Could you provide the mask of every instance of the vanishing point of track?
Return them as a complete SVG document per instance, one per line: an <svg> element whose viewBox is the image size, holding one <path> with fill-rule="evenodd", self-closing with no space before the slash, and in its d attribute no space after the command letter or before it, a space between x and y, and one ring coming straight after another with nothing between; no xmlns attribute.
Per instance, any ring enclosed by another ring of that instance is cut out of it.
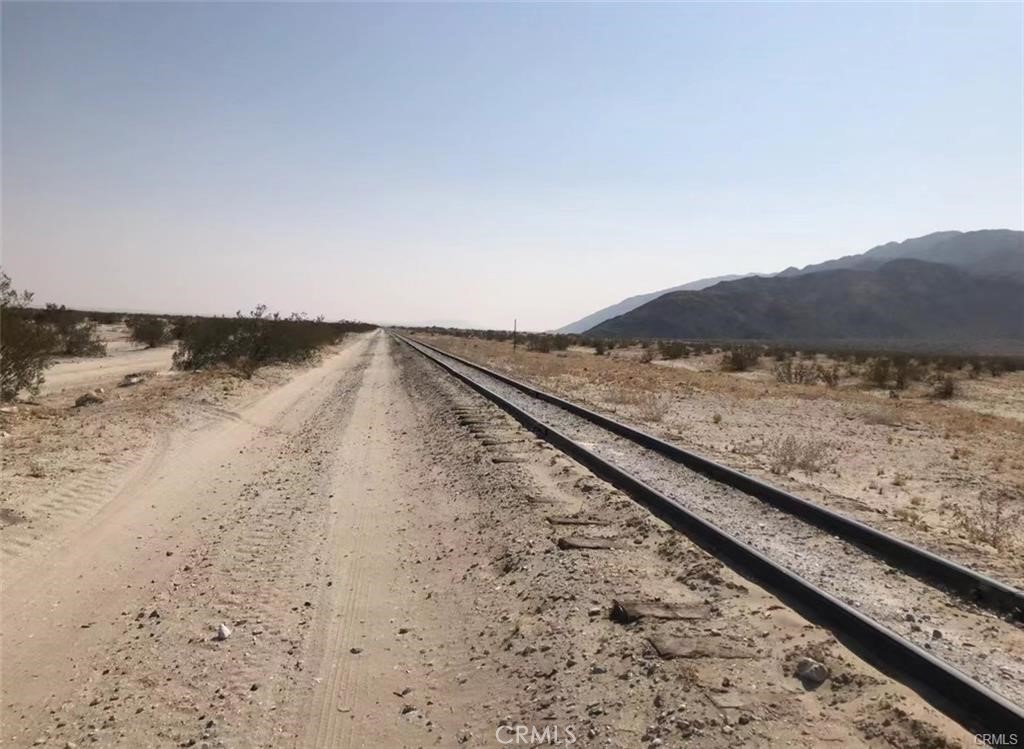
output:
<svg viewBox="0 0 1024 749"><path fill-rule="evenodd" d="M987 616L989 626L1005 626L1016 632L1024 613L1023 592L845 516L795 496L585 408L424 343L395 336L507 412L556 447L605 478L734 569L768 589L807 618L829 629L859 656L916 690L946 714L978 734L1024 734L1024 689L1018 663L988 659L980 668L950 643L917 643L897 630L895 609L902 597L898 582L924 587L931 594L948 597L945 608L967 607ZM896 589L868 606L857 601L867 588L857 588L869 574L859 575L857 565L883 571L885 582L875 588ZM728 508L738 501L756 505L744 513L754 518L730 516ZM833 558L847 574L831 574L815 555ZM564 419L574 420L586 433L564 428ZM637 455L650 454L649 462L638 462ZM801 543L795 552L793 537Z"/></svg>

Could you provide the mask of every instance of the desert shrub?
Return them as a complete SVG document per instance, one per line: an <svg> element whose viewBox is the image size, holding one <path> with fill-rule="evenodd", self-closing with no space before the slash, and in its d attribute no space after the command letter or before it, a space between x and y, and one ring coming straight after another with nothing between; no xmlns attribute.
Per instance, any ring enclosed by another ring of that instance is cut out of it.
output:
<svg viewBox="0 0 1024 749"><path fill-rule="evenodd" d="M867 364L864 373L864 381L869 385L880 388L884 388L888 386L893 377L893 368L891 360L886 357L877 357L870 360Z"/></svg>
<svg viewBox="0 0 1024 749"><path fill-rule="evenodd" d="M667 394L648 391L643 391L637 394L636 407L638 413L641 419L648 421L660 422L663 418L670 405L670 401Z"/></svg>
<svg viewBox="0 0 1024 749"><path fill-rule="evenodd" d="M828 387L833 388L838 386L840 378L840 369L838 364L834 364L829 367L822 365L817 365L816 370L816 377L820 380Z"/></svg>
<svg viewBox="0 0 1024 749"><path fill-rule="evenodd" d="M106 344L101 341L98 336L96 323L89 320L84 320L65 329L60 335L60 353L69 356L77 356L90 357L106 355Z"/></svg>
<svg viewBox="0 0 1024 749"><path fill-rule="evenodd" d="M932 388L930 394L932 398L944 400L953 398L956 393L957 388L955 379L949 375L945 375L935 379L932 384Z"/></svg>
<svg viewBox="0 0 1024 749"><path fill-rule="evenodd" d="M593 344L595 350L594 354L600 356L605 355L607 350L605 342L600 339L596 339Z"/></svg>
<svg viewBox="0 0 1024 749"><path fill-rule="evenodd" d="M914 361L906 357L902 357L893 358L893 376L895 389L902 390L906 388L910 382L921 379L921 367Z"/></svg>
<svg viewBox="0 0 1024 749"><path fill-rule="evenodd" d="M167 320L157 317L146 316L130 318L125 322L130 332L130 339L134 342L145 345L150 348L158 346L171 340L171 327Z"/></svg>
<svg viewBox="0 0 1024 749"><path fill-rule="evenodd" d="M772 473L783 475L788 473L795 469L799 469L809 474L815 473L823 469L830 461L831 447L827 442L815 440L801 441L791 434L771 444L768 451L769 466Z"/></svg>
<svg viewBox="0 0 1024 749"><path fill-rule="evenodd" d="M749 346L739 346L728 351L723 357L721 367L723 371L732 372L741 372L746 371L757 364L760 357L761 351L757 347Z"/></svg>
<svg viewBox="0 0 1024 749"><path fill-rule="evenodd" d="M541 335L531 335L526 337L526 345L527 349L533 351L541 353L549 353L552 349L551 341L550 337Z"/></svg>
<svg viewBox="0 0 1024 749"><path fill-rule="evenodd" d="M261 305L247 315L239 313L233 318L196 318L185 326L173 359L175 368L195 370L218 364L226 364L237 368L246 376L251 376L258 367L273 363L304 362L314 359L322 346L338 341L344 334L346 325L327 323L321 320L308 320L299 315L283 318L277 314L268 314L265 306Z"/></svg>
<svg viewBox="0 0 1024 749"><path fill-rule="evenodd" d="M642 351L640 357L641 363L650 363L654 361L655 357L655 353L653 349L646 346Z"/></svg>
<svg viewBox="0 0 1024 749"><path fill-rule="evenodd" d="M672 360L688 355L689 351L688 347L683 343L675 341L659 341L658 346L658 350L663 359Z"/></svg>
<svg viewBox="0 0 1024 749"><path fill-rule="evenodd" d="M571 336L563 334L525 334L524 337L528 350L544 353L548 353L552 351L564 351L570 346L573 340Z"/></svg>
<svg viewBox="0 0 1024 749"><path fill-rule="evenodd" d="M953 515L955 523L971 541L984 543L997 549L1005 550L1020 544L1020 539L1024 537L1024 500L1019 496L1012 498L1004 493L983 492L973 506L957 505L953 507Z"/></svg>
<svg viewBox="0 0 1024 749"><path fill-rule="evenodd" d="M774 373L777 381L786 384L814 384L819 376L819 368L810 362L798 361L788 358L777 362L774 368Z"/></svg>
<svg viewBox="0 0 1024 749"><path fill-rule="evenodd" d="M86 318L85 312L69 309L64 305L57 305L53 303L47 303L44 309L39 311L36 316L36 321L51 327L56 335L54 353L67 356L106 356L106 346L98 337L96 322Z"/></svg>
<svg viewBox="0 0 1024 749"><path fill-rule="evenodd" d="M57 336L52 326L32 318L25 309L32 299L31 292L19 292L12 288L11 279L4 273L0 271L0 398L7 400L13 399L23 389L35 394L44 380L43 372L51 361L53 351L57 345Z"/></svg>

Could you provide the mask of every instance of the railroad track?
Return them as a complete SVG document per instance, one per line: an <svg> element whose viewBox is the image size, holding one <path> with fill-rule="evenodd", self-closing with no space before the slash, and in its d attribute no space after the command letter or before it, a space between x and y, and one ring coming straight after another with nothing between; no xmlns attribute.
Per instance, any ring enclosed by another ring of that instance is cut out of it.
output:
<svg viewBox="0 0 1024 749"><path fill-rule="evenodd" d="M396 337L502 408L541 437L612 483L734 569L769 590L810 620L827 628L859 656L914 689L936 707L975 733L1024 739L1024 593L935 554L558 397L426 344L393 333Z"/></svg>

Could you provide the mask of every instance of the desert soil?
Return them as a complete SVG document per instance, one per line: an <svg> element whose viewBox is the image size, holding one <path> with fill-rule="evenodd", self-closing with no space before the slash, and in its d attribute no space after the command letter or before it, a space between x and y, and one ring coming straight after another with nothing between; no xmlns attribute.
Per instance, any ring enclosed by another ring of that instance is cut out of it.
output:
<svg viewBox="0 0 1024 749"><path fill-rule="evenodd" d="M4 479L0 502L2 578L2 741L4 746L245 747L503 747L518 724L584 747L688 746L971 747L974 739L905 688L858 660L832 637L721 565L624 496L542 442L408 348L379 332L348 339L313 368L271 368L246 381L225 373L154 376L134 387L105 389L103 403L73 409L77 389L54 390L4 415ZM624 625L609 618L613 600L660 602L676 619L651 616ZM796 662L813 657L830 670L820 687L795 678ZM557 542L572 537L607 540L609 548L581 550ZM215 639L221 624L232 630L226 640Z"/></svg>

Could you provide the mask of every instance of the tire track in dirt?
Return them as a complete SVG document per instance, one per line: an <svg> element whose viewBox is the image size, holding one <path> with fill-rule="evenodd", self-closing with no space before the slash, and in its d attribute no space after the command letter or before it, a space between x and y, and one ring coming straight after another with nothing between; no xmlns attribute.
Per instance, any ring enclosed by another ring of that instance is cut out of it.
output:
<svg viewBox="0 0 1024 749"><path fill-rule="evenodd" d="M355 711L366 700L368 675L361 657L368 597L372 586L380 586L367 559L371 545L381 541L369 519L372 511L388 510L376 504L391 478L376 467L381 453L386 450L388 433L387 412L393 389L394 374L390 362L389 341L382 337L375 344L373 361L352 411L351 418L336 447L336 470L332 480L332 527L329 535L328 550L331 586L325 590L324 605L330 618L316 645L323 675L315 690L308 724L314 727L299 739L302 746L351 746Z"/></svg>
<svg viewBox="0 0 1024 749"><path fill-rule="evenodd" d="M151 478L170 448L170 435L164 431L156 434L142 452L126 452L56 489L21 523L7 527L0 536L0 551L5 561L20 557L31 556L52 547L55 540L54 527L67 526L73 521L95 514L114 497L131 491Z"/></svg>
<svg viewBox="0 0 1024 749"><path fill-rule="evenodd" d="M206 742L225 747L277 744L295 722L285 719L303 672L303 644L312 622L311 592L318 576L328 507L324 490L332 451L331 436L343 424L366 365L367 338L359 336L322 367L305 372L243 411L240 419L218 418L219 425L196 430L193 422L172 433L169 449L153 456L126 487L82 529L78 543L55 546L55 557L39 571L39 583L4 591L4 745L30 745L39 738L53 744L160 746ZM228 640L218 643L212 637L219 622L235 630Z"/></svg>

